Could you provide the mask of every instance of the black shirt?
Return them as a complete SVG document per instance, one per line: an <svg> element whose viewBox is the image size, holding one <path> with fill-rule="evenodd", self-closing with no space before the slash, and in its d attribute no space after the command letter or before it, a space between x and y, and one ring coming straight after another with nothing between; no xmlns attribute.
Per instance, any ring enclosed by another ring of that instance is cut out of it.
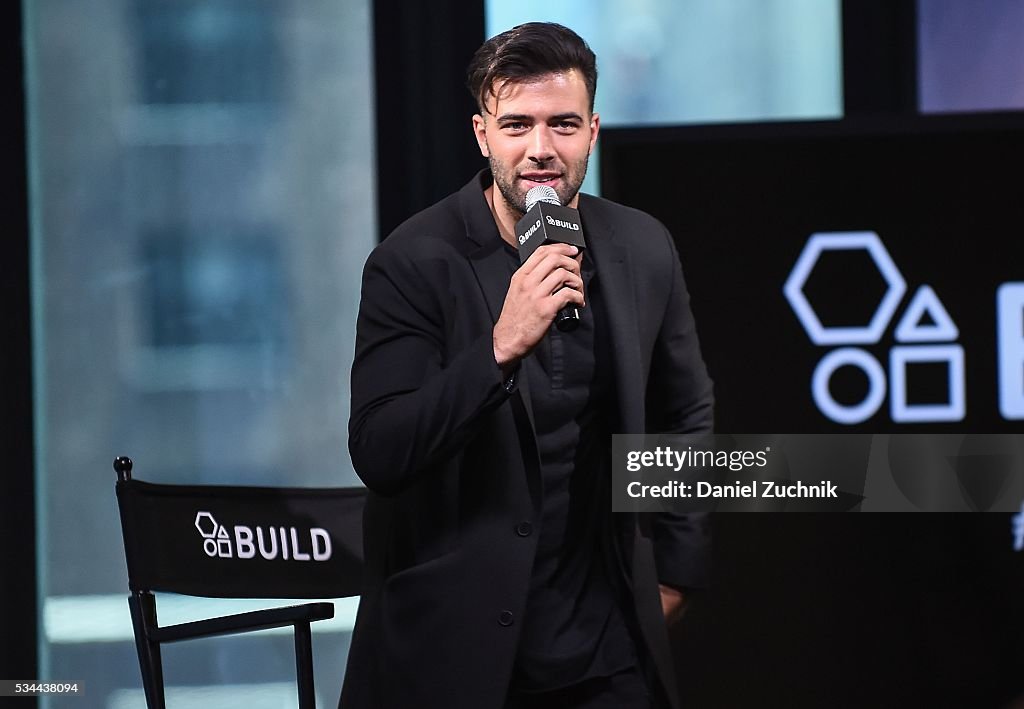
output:
<svg viewBox="0 0 1024 709"><path fill-rule="evenodd" d="M610 344L598 283L589 255L585 251L581 270L587 302L578 329L565 334L553 326L523 364L530 391L544 489L537 550L512 685L517 691L542 691L567 686L594 677L609 676L637 662L621 608L622 594L616 591L608 564L611 529L610 472L610 440L614 394ZM507 246L512 271L519 267L519 255Z"/></svg>

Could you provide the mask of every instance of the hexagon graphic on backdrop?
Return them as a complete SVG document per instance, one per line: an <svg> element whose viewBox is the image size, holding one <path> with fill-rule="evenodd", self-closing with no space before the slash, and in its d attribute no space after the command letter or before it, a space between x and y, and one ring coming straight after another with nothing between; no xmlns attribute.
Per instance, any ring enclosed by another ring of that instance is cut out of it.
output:
<svg viewBox="0 0 1024 709"><path fill-rule="evenodd" d="M202 537L207 539L214 538L220 525L216 521L210 512L202 511L197 513L195 520L195 525Z"/></svg>
<svg viewBox="0 0 1024 709"><path fill-rule="evenodd" d="M876 233L871 231L858 232L819 232L811 235L786 281L783 289L786 297L812 342L817 345L848 344L873 344L878 342L892 318L906 290L906 282ZM868 253L887 285L887 289L869 322L861 326L828 327L824 326L803 290L821 254L826 251L850 251L863 250Z"/></svg>

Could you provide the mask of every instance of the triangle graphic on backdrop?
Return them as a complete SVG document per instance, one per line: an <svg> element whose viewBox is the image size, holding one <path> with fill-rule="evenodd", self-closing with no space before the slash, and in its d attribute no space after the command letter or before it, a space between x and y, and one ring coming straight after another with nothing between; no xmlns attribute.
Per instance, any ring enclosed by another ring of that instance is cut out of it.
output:
<svg viewBox="0 0 1024 709"><path fill-rule="evenodd" d="M931 287L927 285L923 285L917 290L895 330L895 339L899 342L929 342L952 341L958 338L959 332L957 327Z"/></svg>
<svg viewBox="0 0 1024 709"><path fill-rule="evenodd" d="M924 327L933 327L938 325L928 310L924 310L921 314L916 326L919 328Z"/></svg>

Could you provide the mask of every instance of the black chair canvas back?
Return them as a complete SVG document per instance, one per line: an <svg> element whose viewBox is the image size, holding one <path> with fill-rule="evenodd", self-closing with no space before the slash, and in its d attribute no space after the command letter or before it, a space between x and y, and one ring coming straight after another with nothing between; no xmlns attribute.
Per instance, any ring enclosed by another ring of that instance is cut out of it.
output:
<svg viewBox="0 0 1024 709"><path fill-rule="evenodd" d="M359 595L361 581L363 488L283 488L157 484L131 479L132 460L120 457L114 462L119 478L116 486L131 593L129 601L148 705L151 709L164 708L160 643L292 625L295 630L299 707L314 707L310 622L333 617L333 603L315 603L252 612L163 627L157 621L154 591L220 598L333 598Z"/></svg>

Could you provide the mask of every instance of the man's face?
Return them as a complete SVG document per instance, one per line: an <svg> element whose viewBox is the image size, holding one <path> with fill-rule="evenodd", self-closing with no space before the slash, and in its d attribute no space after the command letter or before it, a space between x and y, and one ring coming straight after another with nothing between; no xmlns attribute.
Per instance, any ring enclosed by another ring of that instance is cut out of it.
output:
<svg viewBox="0 0 1024 709"><path fill-rule="evenodd" d="M583 78L577 70L546 74L524 82L496 85L497 97L489 95L485 114L473 116L474 131L482 154L488 158L494 179L507 209L517 216L525 212L525 194L533 187L543 184L554 188L563 205L576 206L577 194L586 174L588 158L595 144L599 130L599 115L590 113L588 93Z"/></svg>

